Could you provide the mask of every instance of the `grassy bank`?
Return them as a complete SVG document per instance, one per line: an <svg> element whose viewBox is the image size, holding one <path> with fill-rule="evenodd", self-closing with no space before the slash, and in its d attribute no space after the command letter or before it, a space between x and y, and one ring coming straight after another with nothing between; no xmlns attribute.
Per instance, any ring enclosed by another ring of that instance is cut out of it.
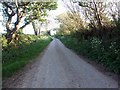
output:
<svg viewBox="0 0 120 90"><path fill-rule="evenodd" d="M2 40L3 47L2 54L2 72L3 78L8 77L12 75L19 70L25 66L28 62L36 57L39 53L43 51L48 44L49 44L52 39L49 37L45 36L41 36L25 35L21 35L20 34L19 39L18 41L14 41L12 44L8 45L7 46L6 41L3 35Z"/></svg>
<svg viewBox="0 0 120 90"><path fill-rule="evenodd" d="M86 56L92 60L96 61L96 62L101 64L107 68L107 69L120 74L120 54L119 45L117 44L118 43L112 40L109 44L107 41L105 45L105 43L103 43L103 41L99 39L94 37L89 39L80 39L74 38L70 36L59 36L58 38L69 48L73 50L79 54L85 56Z"/></svg>

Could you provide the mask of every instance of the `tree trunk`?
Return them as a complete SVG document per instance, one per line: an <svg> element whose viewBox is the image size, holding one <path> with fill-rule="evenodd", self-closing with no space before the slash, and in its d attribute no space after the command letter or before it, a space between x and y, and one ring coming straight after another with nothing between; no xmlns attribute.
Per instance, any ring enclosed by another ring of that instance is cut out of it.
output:
<svg viewBox="0 0 120 90"><path fill-rule="evenodd" d="M10 28L10 25L12 20L12 17L15 15L15 13L12 7L10 6L7 3L4 4L6 5L6 12L8 16L8 20L6 24L6 29L7 29L7 35L6 35L7 43L9 44L10 43L15 39L18 30L18 26L21 19L21 17L20 17L19 8L17 2L16 2L16 8L17 8L16 13L17 14L17 21L15 22L15 27L13 29ZM8 11L8 8L10 8L12 12L11 14L8 13L9 11ZM16 0L17 1L17 0Z"/></svg>
<svg viewBox="0 0 120 90"><path fill-rule="evenodd" d="M21 20L19 11L19 7L17 5L17 21L15 22L15 26L13 30L12 31L12 35L11 39L9 43L10 43L16 38L17 34L17 32L19 28L18 28L20 20Z"/></svg>
<svg viewBox="0 0 120 90"><path fill-rule="evenodd" d="M34 32L36 36L38 35L38 31L36 29L35 22L32 22L32 27L33 25Z"/></svg>
<svg viewBox="0 0 120 90"><path fill-rule="evenodd" d="M9 15L8 20L6 24L7 33L6 36L7 42L8 44L11 40L12 36L12 31L10 27L11 19L12 21L12 16L10 16Z"/></svg>
<svg viewBox="0 0 120 90"><path fill-rule="evenodd" d="M94 10L94 14L96 18L94 18L98 21L97 22L99 29L102 29L102 25L99 13L98 14L98 9L97 5L95 1L93 1L95 9Z"/></svg>

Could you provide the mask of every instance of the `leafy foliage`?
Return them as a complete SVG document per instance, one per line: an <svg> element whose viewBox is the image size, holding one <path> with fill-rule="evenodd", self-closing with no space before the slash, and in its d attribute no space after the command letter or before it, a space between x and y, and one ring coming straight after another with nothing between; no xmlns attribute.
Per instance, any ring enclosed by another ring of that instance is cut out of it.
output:
<svg viewBox="0 0 120 90"><path fill-rule="evenodd" d="M83 22L81 18L80 17L79 13L72 13L72 14L68 12L67 13L63 13L58 16L57 18L61 24L60 27L60 29L64 32L62 33L66 33L70 34L71 31L72 33L76 31L80 28L83 28Z"/></svg>
<svg viewBox="0 0 120 90"><path fill-rule="evenodd" d="M7 33L6 37L9 44L10 43L18 36L16 34L18 33L19 27L18 27L20 23L22 18L24 18L24 22L25 24L19 28L22 30L24 27L32 22L34 22L34 20L37 20L43 22L47 19L44 18L46 18L48 10L52 10L57 8L57 3L52 1L50 2L21 2L16 0L16 2L2 2L3 10L4 14L3 12L3 15L6 19L6 25ZM16 15L16 20L15 18L13 23L12 21L12 18ZM13 27L11 29L11 25L12 23Z"/></svg>
<svg viewBox="0 0 120 90"><path fill-rule="evenodd" d="M11 45L6 46L6 43L2 43L3 48L2 53L2 64L3 78L8 77L12 75L17 71L27 64L29 61L36 57L39 53L43 51L46 46L48 45L51 40L51 38L47 36L39 36L31 35L27 35L21 34L23 35L19 35L19 39L17 42L17 40L10 44ZM2 38L2 42L3 42L7 41L4 39L4 35Z"/></svg>
<svg viewBox="0 0 120 90"><path fill-rule="evenodd" d="M116 73L120 73L120 47L118 50L119 45L118 47L117 42L113 42L113 40L110 45L107 44L108 42L107 43L106 41L107 46L106 48L103 44L103 40L101 40L97 38L94 37L88 40L83 39L79 41L79 40L70 36L64 36L64 39L63 37L59 37L62 42L69 48L74 50L75 51L79 54L86 56L92 59L93 60L94 60L98 63L102 64L103 65L109 70L114 71Z"/></svg>
<svg viewBox="0 0 120 90"><path fill-rule="evenodd" d="M47 16L47 10L53 10L57 8L57 6L56 2L30 2L27 7L27 13L26 17L27 15L26 20L29 21L33 20L32 21L34 20L38 20L42 22L46 21L45 20L45 16Z"/></svg>
<svg viewBox="0 0 120 90"><path fill-rule="evenodd" d="M90 58L98 63L102 64L110 70L120 74L120 24L119 26L120 18L120 7L119 1L117 5L116 3L111 1L111 7L109 3L107 5L106 1L102 2L98 2L95 0L86 0L85 2L73 0L70 1L64 4L66 5L69 12L74 16L74 13L79 11L79 14L83 15L81 19L80 15L74 19L72 17L73 22L68 23L71 19L71 15L68 15L67 20L63 19L59 19L61 20L61 26L56 36L61 39L61 40L67 47L72 49L76 51L79 54L86 56ZM77 27L77 30L76 30L72 27ZM112 8L113 4L114 6L114 11ZM77 21L79 21L78 23L74 23ZM81 26L78 25L79 22ZM64 0L63 0L64 2L66 1ZM63 15L62 17L64 17ZM67 23L67 25L65 24ZM83 22L80 22L81 21ZM70 33L67 33L68 32Z"/></svg>

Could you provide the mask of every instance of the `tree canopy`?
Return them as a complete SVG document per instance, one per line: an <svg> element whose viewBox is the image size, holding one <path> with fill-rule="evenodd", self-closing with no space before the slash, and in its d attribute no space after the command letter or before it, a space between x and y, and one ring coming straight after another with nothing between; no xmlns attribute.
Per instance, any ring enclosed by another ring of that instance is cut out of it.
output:
<svg viewBox="0 0 120 90"><path fill-rule="evenodd" d="M19 23L20 23L22 18L24 18L24 24L21 28L20 26L21 29L25 27L27 25L35 20L37 20L43 22L45 21L45 17L47 16L47 12L50 10L53 10L57 8L57 3L53 1L54 2L50 1L52 2L21 2L16 0L16 2L2 2L3 8L3 14L5 18L6 16L6 25L7 33L6 38L8 39L8 43L12 41L15 37L15 34L16 36L18 29L19 31ZM12 22L12 20L15 15L16 17L15 22ZM11 23L14 26L12 27L11 28Z"/></svg>

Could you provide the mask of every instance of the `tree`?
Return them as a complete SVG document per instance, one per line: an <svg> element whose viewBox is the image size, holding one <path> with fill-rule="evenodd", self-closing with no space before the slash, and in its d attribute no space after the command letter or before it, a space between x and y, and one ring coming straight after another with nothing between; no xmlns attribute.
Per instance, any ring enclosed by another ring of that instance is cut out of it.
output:
<svg viewBox="0 0 120 90"><path fill-rule="evenodd" d="M69 2L65 0L63 0L64 3L67 9L67 14L70 20L71 18L74 22L76 26L76 27L75 31L76 30L80 28L83 28L84 24L83 26L83 19L81 19L80 9L79 6L75 4L74 6L74 2L73 4L74 0L70 0Z"/></svg>
<svg viewBox="0 0 120 90"><path fill-rule="evenodd" d="M46 15L47 17L47 10L49 10L56 9L57 7L57 6L56 2L19 2L16 0L16 2L2 2L3 6L3 11L5 16L7 16L7 21L6 25L7 33L6 37L8 41L8 43L12 42L15 38L17 34L19 24L22 18L25 17L24 22L25 20L25 24L21 27L20 27L21 29L25 27L27 25L32 22L34 22L34 20L38 20L43 22L45 17ZM12 22L12 18L15 16L16 16L16 20L15 22ZM12 23L13 23L14 27L12 28L10 27Z"/></svg>
<svg viewBox="0 0 120 90"><path fill-rule="evenodd" d="M103 13L105 16L105 8L106 6L104 1L104 3L102 2L98 2L94 0L91 0L91 2L86 2L82 3L84 2L79 2L79 6L83 7L85 12L85 15L88 19L90 21L91 25L93 25L94 28L100 28L101 29L103 25L102 22L103 17L102 19Z"/></svg>
<svg viewBox="0 0 120 90"><path fill-rule="evenodd" d="M61 15L58 16L58 19L61 24L61 27L63 30L60 31L63 31L64 33L67 33L70 34L72 32L73 33L79 30L80 28L83 28L83 22L82 22L82 19L76 13L72 13L72 16L71 13L67 12L67 13L62 13ZM74 17L73 16L74 16ZM63 30L64 30L64 31Z"/></svg>
<svg viewBox="0 0 120 90"><path fill-rule="evenodd" d="M107 24L105 23L110 23L111 22L109 18L108 19L107 9L106 5L107 7L107 2L106 1L102 2L98 2L97 0L89 0L91 1L82 2L78 2L78 5L83 9L84 13L84 15L87 21L88 19L89 23L89 29L90 27L95 36L102 38L107 35L104 33L106 32L105 27L108 27L106 26Z"/></svg>
<svg viewBox="0 0 120 90"><path fill-rule="evenodd" d="M6 25L7 33L6 37L8 41L9 44L13 39L14 37L15 39L15 35L18 29L18 26L21 19L25 14L25 9L27 4L28 6L28 3L24 2L20 2L19 4L16 0L16 2L5 2L1 3L3 4L3 11L5 16L7 16L6 20L7 19ZM12 22L12 18L16 15L16 17L17 17L15 22ZM14 27L10 27L11 23L14 23Z"/></svg>
<svg viewBox="0 0 120 90"><path fill-rule="evenodd" d="M118 2L110 2L109 4L109 8L110 6L108 13L112 16L112 20L113 19L115 24L118 29L120 29L120 1Z"/></svg>
<svg viewBox="0 0 120 90"><path fill-rule="evenodd" d="M33 23L32 21L33 30L34 28L35 35L40 35L40 31L42 24L40 21L36 20L35 19Z"/></svg>

